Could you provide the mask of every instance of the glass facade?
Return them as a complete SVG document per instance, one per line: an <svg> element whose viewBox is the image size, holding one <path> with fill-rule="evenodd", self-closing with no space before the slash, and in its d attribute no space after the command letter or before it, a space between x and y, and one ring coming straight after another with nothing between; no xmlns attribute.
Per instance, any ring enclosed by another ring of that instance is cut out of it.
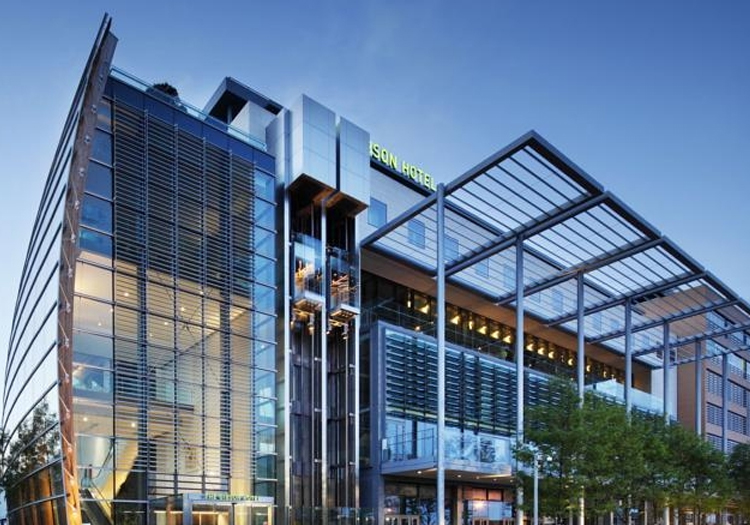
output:
<svg viewBox="0 0 750 525"><path fill-rule="evenodd" d="M146 523L151 499L178 494L222 492L233 494L275 495L275 425L276 264L274 176L256 166L253 148L225 137L222 145L212 143L198 121L186 126L180 105L160 100L112 78L99 108L99 119L94 140L82 211L80 247L76 276L73 386L80 486L84 513L91 523L107 518L122 523Z"/></svg>

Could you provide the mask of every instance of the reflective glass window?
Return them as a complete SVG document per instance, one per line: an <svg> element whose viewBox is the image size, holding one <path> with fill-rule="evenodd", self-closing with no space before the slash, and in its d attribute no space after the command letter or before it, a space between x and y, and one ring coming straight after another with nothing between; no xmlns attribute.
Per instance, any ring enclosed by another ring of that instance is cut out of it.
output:
<svg viewBox="0 0 750 525"><path fill-rule="evenodd" d="M85 189L87 192L95 194L104 198L111 199L112 195L112 182L111 169L96 162L89 162L88 173L87 171Z"/></svg>
<svg viewBox="0 0 750 525"><path fill-rule="evenodd" d="M476 275L483 278L489 278L490 271L489 270L489 259L483 259L475 264L474 267Z"/></svg>
<svg viewBox="0 0 750 525"><path fill-rule="evenodd" d="M446 235L444 239L445 239L445 261L449 262L453 261L458 258L459 254L459 242L456 238Z"/></svg>
<svg viewBox="0 0 750 525"><path fill-rule="evenodd" d="M424 249L426 245L425 242L425 226L424 222L416 219L412 219L408 224L408 242L417 248Z"/></svg>
<svg viewBox="0 0 750 525"><path fill-rule="evenodd" d="M96 130L94 136L92 148L91 157L104 163L110 165L112 164L112 137L110 134L100 130Z"/></svg>
<svg viewBox="0 0 750 525"><path fill-rule="evenodd" d="M378 227L383 226L387 221L387 205L384 203L374 198L370 198L370 205L368 209L368 223L373 226Z"/></svg>
<svg viewBox="0 0 750 525"><path fill-rule="evenodd" d="M98 105L97 110L97 127L102 130L111 132L112 128L111 124L112 120L112 113L111 104L107 99L102 99Z"/></svg>
<svg viewBox="0 0 750 525"><path fill-rule="evenodd" d="M84 197L81 221L82 224L108 233L112 231L112 207L111 203L102 199L89 195L85 195Z"/></svg>
<svg viewBox="0 0 750 525"><path fill-rule="evenodd" d="M254 176L256 194L261 197L269 201L274 201L275 193L275 178L261 171L255 171Z"/></svg>

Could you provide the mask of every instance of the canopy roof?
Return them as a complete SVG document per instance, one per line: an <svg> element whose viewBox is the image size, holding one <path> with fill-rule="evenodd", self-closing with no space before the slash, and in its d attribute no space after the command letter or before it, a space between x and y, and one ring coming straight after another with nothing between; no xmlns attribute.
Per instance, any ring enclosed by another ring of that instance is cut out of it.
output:
<svg viewBox="0 0 750 525"><path fill-rule="evenodd" d="M625 350L625 311L628 301L632 309L632 355L650 366L662 366L665 327L668 323L672 363L677 364L750 349L750 306L723 283L532 130L445 186L445 265L447 282L468 288L498 305L515 306L517 245L523 247L524 311L547 325L577 333L577 278L582 273L584 283L585 341L598 344L620 354ZM367 237L361 245L415 266L429 274L436 275L437 229L437 195L432 194Z"/></svg>

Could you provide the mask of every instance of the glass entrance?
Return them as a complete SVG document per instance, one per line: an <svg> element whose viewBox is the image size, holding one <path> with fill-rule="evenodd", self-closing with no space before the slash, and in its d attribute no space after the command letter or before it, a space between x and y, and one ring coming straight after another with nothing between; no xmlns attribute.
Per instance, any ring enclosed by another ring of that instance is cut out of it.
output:
<svg viewBox="0 0 750 525"><path fill-rule="evenodd" d="M216 504L212 505L194 504L192 511L192 525L235 525L232 514L234 509L234 505L228 504Z"/></svg>

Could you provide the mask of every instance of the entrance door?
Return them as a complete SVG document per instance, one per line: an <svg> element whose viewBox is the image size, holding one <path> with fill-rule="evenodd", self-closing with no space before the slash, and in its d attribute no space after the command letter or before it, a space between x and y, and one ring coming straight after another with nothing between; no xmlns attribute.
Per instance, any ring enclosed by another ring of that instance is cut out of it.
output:
<svg viewBox="0 0 750 525"><path fill-rule="evenodd" d="M192 525L233 525L232 512L232 506L228 505L208 505L201 504L193 506L192 513Z"/></svg>
<svg viewBox="0 0 750 525"><path fill-rule="evenodd" d="M396 515L390 514L385 516L384 521L384 525L420 525L420 519L418 515Z"/></svg>

